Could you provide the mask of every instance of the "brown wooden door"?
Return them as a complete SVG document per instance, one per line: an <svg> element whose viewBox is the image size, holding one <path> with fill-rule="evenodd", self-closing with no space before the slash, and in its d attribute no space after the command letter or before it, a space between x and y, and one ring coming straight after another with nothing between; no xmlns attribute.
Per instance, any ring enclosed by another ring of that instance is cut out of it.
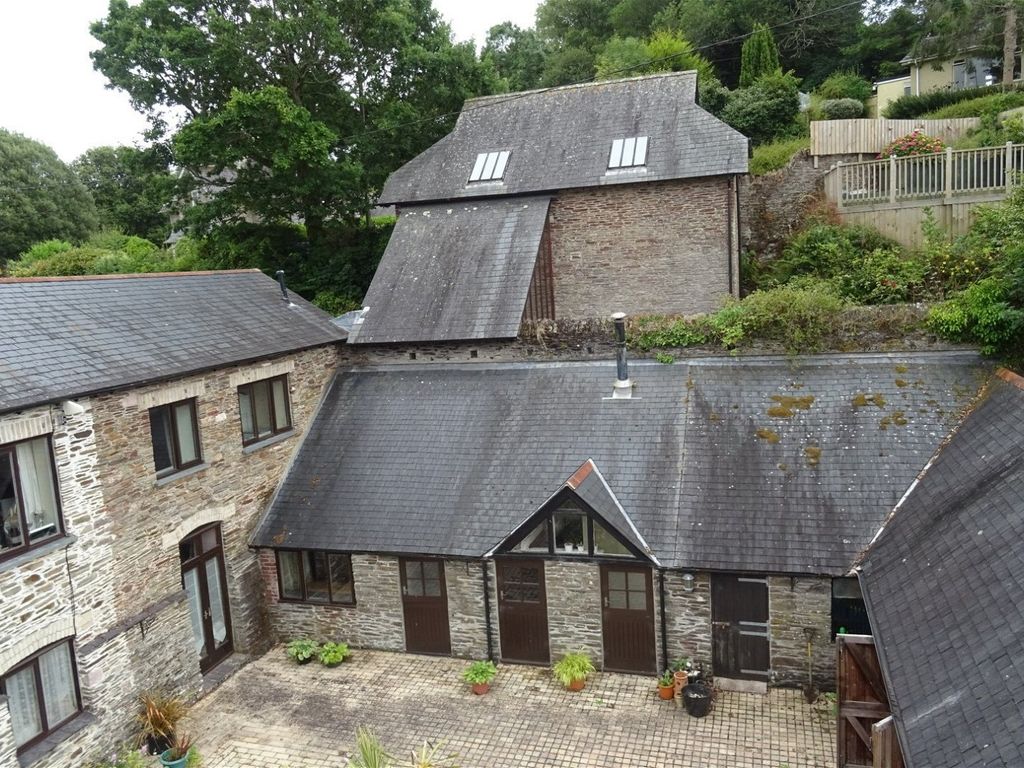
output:
<svg viewBox="0 0 1024 768"><path fill-rule="evenodd" d="M415 559L401 558L400 565L406 644L407 652L443 655L451 655L451 648L446 587L443 561L435 559Z"/></svg>
<svg viewBox="0 0 1024 768"><path fill-rule="evenodd" d="M838 712L837 717L837 762L840 768L850 768L863 765L876 765L888 768L902 768L903 763L898 741L891 732L892 720L878 728L890 715L888 696L873 640L870 635L837 635Z"/></svg>
<svg viewBox="0 0 1024 768"><path fill-rule="evenodd" d="M496 562L499 612L499 627L501 658L505 661L544 664L550 663L544 565L541 560L507 560Z"/></svg>
<svg viewBox="0 0 1024 768"><path fill-rule="evenodd" d="M723 677L768 682L770 662L768 627L769 613L767 579L763 577L740 576L732 574L711 574L712 598L712 661L714 675Z"/></svg>
<svg viewBox="0 0 1024 768"><path fill-rule="evenodd" d="M638 566L601 565L602 602L603 606L602 617L604 656L604 666L605 670L644 673L656 673L656 656L652 576L650 568Z"/></svg>
<svg viewBox="0 0 1024 768"><path fill-rule="evenodd" d="M220 524L215 524L196 530L179 543L183 587L186 591L195 648L200 658L200 668L204 673L233 652L233 643Z"/></svg>

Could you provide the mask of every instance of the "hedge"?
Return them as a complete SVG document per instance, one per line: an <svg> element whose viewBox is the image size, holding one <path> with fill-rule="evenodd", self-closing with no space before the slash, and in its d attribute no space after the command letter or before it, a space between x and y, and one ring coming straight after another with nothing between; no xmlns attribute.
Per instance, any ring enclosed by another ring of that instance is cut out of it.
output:
<svg viewBox="0 0 1024 768"><path fill-rule="evenodd" d="M1006 91L1024 91L1024 84L1016 84L1009 87L998 85L956 90L947 90L933 91L919 95L904 95L891 103L883 110L883 116L890 119L910 119L919 117L952 104Z"/></svg>

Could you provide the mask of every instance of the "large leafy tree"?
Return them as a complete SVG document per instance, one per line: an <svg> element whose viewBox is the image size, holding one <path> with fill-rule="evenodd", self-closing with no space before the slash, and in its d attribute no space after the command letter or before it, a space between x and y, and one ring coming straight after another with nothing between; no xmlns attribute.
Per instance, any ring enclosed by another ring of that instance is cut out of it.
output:
<svg viewBox="0 0 1024 768"><path fill-rule="evenodd" d="M21 135L0 129L0 267L39 241L54 239L77 241L84 239L98 224L96 209L90 193L68 166L63 163L51 148Z"/></svg>
<svg viewBox="0 0 1024 768"><path fill-rule="evenodd" d="M492 70L478 62L471 44L456 45L428 0L177 0L111 0L108 16L92 26L93 35L103 44L93 55L95 65L115 87L127 91L137 108L150 116L156 133L183 126L174 143L178 163L215 194L204 195L189 214L193 224L211 226L256 215L278 221L304 220L312 247L319 247L325 218L366 215L388 173L449 131L454 114L467 97L491 91L497 82Z"/></svg>
<svg viewBox="0 0 1024 768"><path fill-rule="evenodd" d="M506 90L519 91L537 88L541 84L546 62L547 47L533 27L524 29L508 21L492 27L488 32L481 54L483 61L492 66L501 79Z"/></svg>
<svg viewBox="0 0 1024 768"><path fill-rule="evenodd" d="M170 152L166 146L157 144L147 148L138 148L130 146L107 146L90 149L72 163L72 169L91 193L96 204L101 226L160 243L169 234L169 219L175 196L175 178L169 167Z"/></svg>
<svg viewBox="0 0 1024 768"><path fill-rule="evenodd" d="M1020 0L921 0L928 34L920 39L914 50L915 55L943 59L969 50L974 57L990 56L1000 61L1001 79L1004 85L1012 83L1014 74L1014 63L1020 35L1020 24L1024 14L1024 3Z"/></svg>
<svg viewBox="0 0 1024 768"><path fill-rule="evenodd" d="M906 65L899 63L925 35L924 14L914 0L905 0L895 7L882 7L867 13L867 22L860 29L856 40L843 51L844 56L851 66L856 67L862 76L870 80L895 77L906 71Z"/></svg>

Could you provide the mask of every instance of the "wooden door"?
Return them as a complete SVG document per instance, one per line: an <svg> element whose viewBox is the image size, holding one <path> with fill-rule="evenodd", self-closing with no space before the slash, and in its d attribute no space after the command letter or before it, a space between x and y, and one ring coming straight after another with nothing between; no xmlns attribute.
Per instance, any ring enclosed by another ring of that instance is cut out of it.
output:
<svg viewBox="0 0 1024 768"><path fill-rule="evenodd" d="M500 647L502 661L542 664L546 665L550 662L544 564L541 560L500 560L496 562L498 594Z"/></svg>
<svg viewBox="0 0 1024 768"><path fill-rule="evenodd" d="M712 659L714 675L722 677L767 682L769 677L770 659L768 627L769 611L767 579L763 577L738 576L731 574L712 574Z"/></svg>
<svg viewBox="0 0 1024 768"><path fill-rule="evenodd" d="M401 558L400 565L406 644L407 652L442 655L451 655L451 648L446 587L443 561L436 559L417 559Z"/></svg>
<svg viewBox="0 0 1024 768"><path fill-rule="evenodd" d="M233 645L220 524L214 524L195 531L180 542L179 553L181 561L182 581L187 597L195 650L199 655L201 672L207 671L233 652Z"/></svg>
<svg viewBox="0 0 1024 768"><path fill-rule="evenodd" d="M876 765L888 768L902 768L903 763L898 741L890 730L892 725L886 688L872 637L868 635L837 635L837 675L838 679L837 706L837 762L840 768Z"/></svg>
<svg viewBox="0 0 1024 768"><path fill-rule="evenodd" d="M602 606L602 623L604 654L604 669L611 671L646 673L656 673L656 657L653 595L651 568L639 566L611 565L601 565Z"/></svg>

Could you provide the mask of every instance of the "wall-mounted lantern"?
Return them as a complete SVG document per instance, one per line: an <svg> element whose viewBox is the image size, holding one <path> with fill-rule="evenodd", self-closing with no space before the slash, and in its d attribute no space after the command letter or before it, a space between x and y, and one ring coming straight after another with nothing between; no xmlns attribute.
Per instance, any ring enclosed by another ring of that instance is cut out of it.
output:
<svg viewBox="0 0 1024 768"><path fill-rule="evenodd" d="M683 590L686 592L691 592L694 590L695 582L695 578L693 574L689 573L684 573L682 576L682 580Z"/></svg>

